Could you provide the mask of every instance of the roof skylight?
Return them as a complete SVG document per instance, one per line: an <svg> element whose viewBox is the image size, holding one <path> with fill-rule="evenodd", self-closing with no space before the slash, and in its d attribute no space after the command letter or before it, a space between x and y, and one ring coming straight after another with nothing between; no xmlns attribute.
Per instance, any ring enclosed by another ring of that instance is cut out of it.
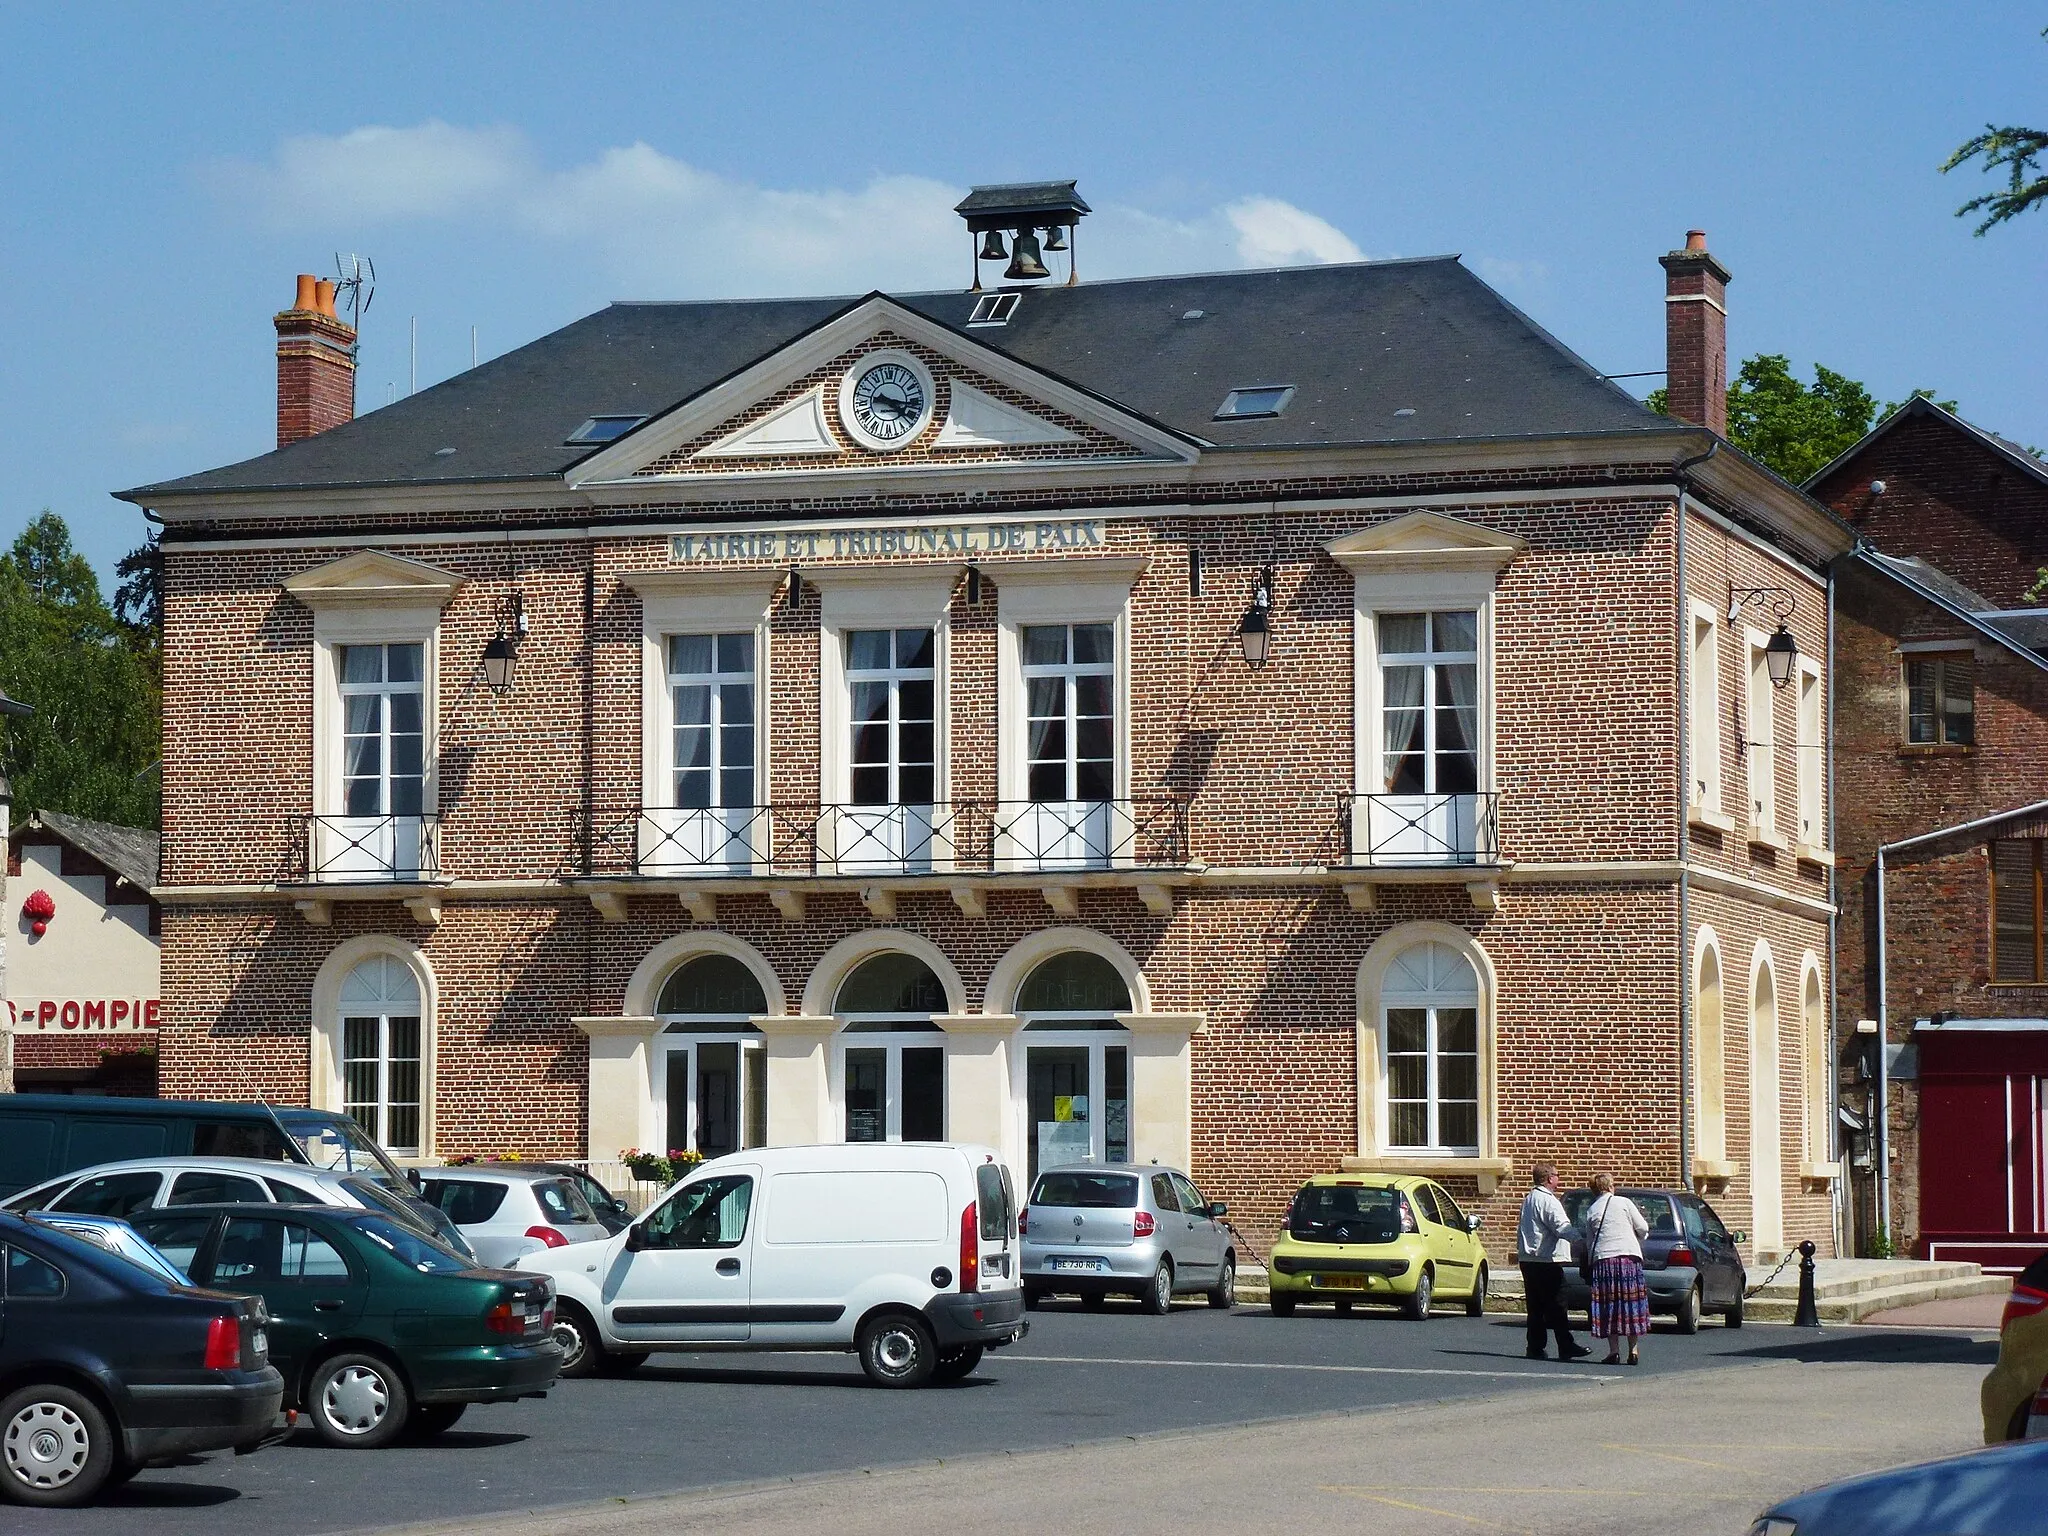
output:
<svg viewBox="0 0 2048 1536"><path fill-rule="evenodd" d="M578 445L609 443L623 436L648 418L643 415L600 415L589 418L566 438L567 443Z"/></svg>
<svg viewBox="0 0 2048 1536"><path fill-rule="evenodd" d="M1276 418L1283 412L1295 391L1295 386L1269 385L1238 388L1230 391L1215 414L1215 419Z"/></svg>
<svg viewBox="0 0 2048 1536"><path fill-rule="evenodd" d="M978 298L967 322L969 327L1005 325L1015 313L1021 301L1021 294L1015 292L986 293Z"/></svg>

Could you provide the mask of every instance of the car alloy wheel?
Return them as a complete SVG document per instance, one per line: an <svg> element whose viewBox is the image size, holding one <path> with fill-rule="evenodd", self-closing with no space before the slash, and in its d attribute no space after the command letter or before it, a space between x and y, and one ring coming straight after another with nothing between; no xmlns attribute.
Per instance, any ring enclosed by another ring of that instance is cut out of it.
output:
<svg viewBox="0 0 2048 1536"><path fill-rule="evenodd" d="M104 1416L86 1396L64 1386L28 1386L0 1403L0 1467L5 1467L4 1495L24 1504L61 1507L84 1503L100 1491L115 1468L113 1436Z"/></svg>
<svg viewBox="0 0 2048 1536"><path fill-rule="evenodd" d="M1467 1300L1466 1309L1468 1317L1479 1317L1484 1315L1486 1298L1489 1281L1489 1270L1483 1262L1478 1265L1474 1287Z"/></svg>
<svg viewBox="0 0 2048 1536"><path fill-rule="evenodd" d="M1695 1334L1699 1327L1701 1315L1701 1296L1699 1284L1695 1281L1681 1301L1675 1314L1676 1330L1683 1335Z"/></svg>
<svg viewBox="0 0 2048 1536"><path fill-rule="evenodd" d="M1173 1295L1173 1272L1170 1260L1162 1258L1142 1298L1145 1311L1153 1315L1165 1315L1170 1311Z"/></svg>
<svg viewBox="0 0 2048 1536"><path fill-rule="evenodd" d="M1404 1307L1405 1314L1410 1320L1423 1321L1428 1319L1432 1305L1434 1280L1433 1270L1426 1265L1417 1280L1414 1292L1407 1300Z"/></svg>
<svg viewBox="0 0 2048 1536"><path fill-rule="evenodd" d="M1234 1259L1227 1255L1223 1262L1217 1286L1207 1294L1210 1307L1225 1310L1234 1307L1236 1299L1235 1285L1236 1271Z"/></svg>

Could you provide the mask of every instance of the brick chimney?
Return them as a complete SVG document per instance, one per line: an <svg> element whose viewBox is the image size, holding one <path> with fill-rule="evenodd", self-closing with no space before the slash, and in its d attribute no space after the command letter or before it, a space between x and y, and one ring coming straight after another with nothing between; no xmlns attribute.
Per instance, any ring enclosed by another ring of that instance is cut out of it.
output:
<svg viewBox="0 0 2048 1536"><path fill-rule="evenodd" d="M1726 402L1727 375L1725 290L1731 274L1707 251L1705 231L1690 230L1684 248L1658 258L1667 275L1666 312L1667 336L1667 411L1673 418L1704 427L1724 437L1727 429Z"/></svg>
<svg viewBox="0 0 2048 1536"><path fill-rule="evenodd" d="M356 331L336 316L334 282L299 273L294 306L273 318L278 337L277 444L280 448L349 421L353 417Z"/></svg>

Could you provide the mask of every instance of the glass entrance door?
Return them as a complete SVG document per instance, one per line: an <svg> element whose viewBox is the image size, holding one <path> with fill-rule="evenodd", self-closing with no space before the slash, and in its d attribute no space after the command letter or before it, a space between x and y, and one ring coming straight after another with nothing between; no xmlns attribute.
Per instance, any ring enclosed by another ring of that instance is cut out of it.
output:
<svg viewBox="0 0 2048 1536"><path fill-rule="evenodd" d="M1029 1171L1034 1182L1041 1168L1076 1162L1129 1163L1130 1157L1129 1046L1065 1029L1028 1038L1043 1026L1028 1026L1024 1058L1024 1102Z"/></svg>
<svg viewBox="0 0 2048 1536"><path fill-rule="evenodd" d="M677 1039L666 1036L659 1106L661 1113L664 1151L696 1150L707 1160L766 1143L766 1095L765 1052L758 1039Z"/></svg>
<svg viewBox="0 0 2048 1536"><path fill-rule="evenodd" d="M872 1034L847 1045L843 1053L845 1138L849 1142L908 1141L939 1141L945 1137L944 1047L914 1042L878 1041Z"/></svg>

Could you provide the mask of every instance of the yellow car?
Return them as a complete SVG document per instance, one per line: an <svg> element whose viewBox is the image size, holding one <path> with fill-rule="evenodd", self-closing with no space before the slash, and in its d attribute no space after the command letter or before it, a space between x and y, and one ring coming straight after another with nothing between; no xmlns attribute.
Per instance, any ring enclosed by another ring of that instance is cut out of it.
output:
<svg viewBox="0 0 2048 1536"><path fill-rule="evenodd" d="M2048 1436L2048 1254L2036 1259L2017 1277L2003 1313L1998 1361L1983 1383L1980 1394L1986 1444Z"/></svg>
<svg viewBox="0 0 2048 1536"><path fill-rule="evenodd" d="M1418 1176L1343 1174L1314 1176L1296 1193L1269 1259L1270 1306L1275 1316L1289 1316L1300 1302L1333 1301L1341 1314L1358 1302L1399 1306L1410 1319L1423 1320L1438 1296L1461 1299L1469 1316L1483 1314L1488 1271L1483 1249L1475 1234L1481 1218L1466 1215L1441 1186Z"/></svg>

